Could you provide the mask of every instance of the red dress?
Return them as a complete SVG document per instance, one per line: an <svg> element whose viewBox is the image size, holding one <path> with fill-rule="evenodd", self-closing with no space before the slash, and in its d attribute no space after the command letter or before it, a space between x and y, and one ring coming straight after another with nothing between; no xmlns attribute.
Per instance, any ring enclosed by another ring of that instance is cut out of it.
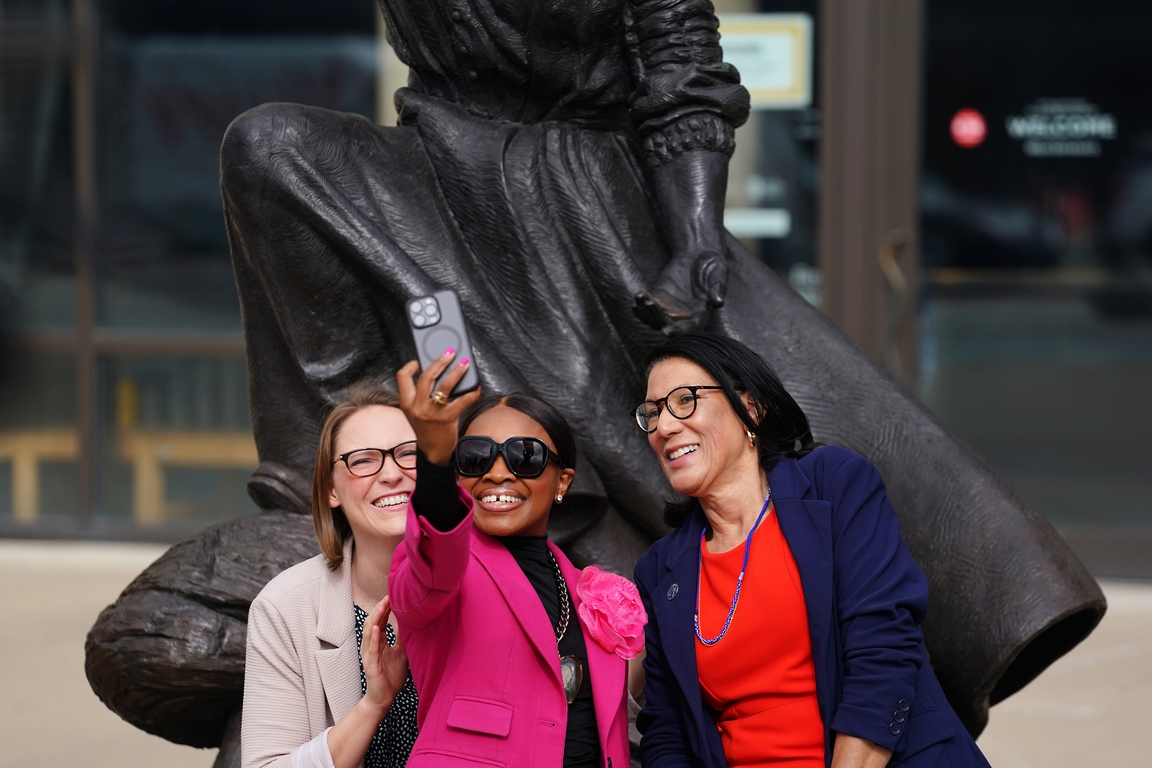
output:
<svg viewBox="0 0 1152 768"><path fill-rule="evenodd" d="M754 534L738 607L725 637L713 646L706 646L697 639L695 646L699 681L703 702L718 713L717 722L728 766L788 766L792 768L824 768L824 728L818 707L815 676L806 605L796 564L772 509ZM704 548L700 587L700 632L707 639L715 638L724 626L743 560L743 545L721 554L711 554Z"/></svg>

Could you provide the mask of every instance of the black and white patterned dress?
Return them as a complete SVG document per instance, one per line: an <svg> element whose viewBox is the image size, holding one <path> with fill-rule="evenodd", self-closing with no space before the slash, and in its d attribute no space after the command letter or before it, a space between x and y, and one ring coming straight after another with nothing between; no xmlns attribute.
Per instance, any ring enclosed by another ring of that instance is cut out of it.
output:
<svg viewBox="0 0 1152 768"><path fill-rule="evenodd" d="M362 762L363 768L402 768L406 763L417 737L417 694L410 674L375 733ZM369 614L354 603L357 646L361 648L365 622ZM396 636L392 626L385 624L386 641L390 646L395 644ZM366 679L361 661L360 668L361 690L362 696L366 691Z"/></svg>

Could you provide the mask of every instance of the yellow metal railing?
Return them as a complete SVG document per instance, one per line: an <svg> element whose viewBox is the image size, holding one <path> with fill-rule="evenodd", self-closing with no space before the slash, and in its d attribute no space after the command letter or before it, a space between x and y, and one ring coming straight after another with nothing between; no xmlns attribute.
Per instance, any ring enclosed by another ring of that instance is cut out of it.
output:
<svg viewBox="0 0 1152 768"><path fill-rule="evenodd" d="M40 506L39 468L42 461L62 461L75 460L78 453L78 440L75 430L59 428L49 428L6 433L0 433L0 461L7 460L12 462L12 507L14 520L23 523L31 523L38 517Z"/></svg>
<svg viewBox="0 0 1152 768"><path fill-rule="evenodd" d="M117 457L133 466L133 518L141 525L155 525L174 515L174 505L167 500L164 468L169 467L195 467L229 469L251 469L259 462L252 434L244 432L209 432L132 430L120 432L117 441ZM23 523L33 523L40 514L40 463L44 461L76 461L78 454L78 442L75 430L54 428L0 433L0 461L10 461L12 465L12 507L14 520Z"/></svg>

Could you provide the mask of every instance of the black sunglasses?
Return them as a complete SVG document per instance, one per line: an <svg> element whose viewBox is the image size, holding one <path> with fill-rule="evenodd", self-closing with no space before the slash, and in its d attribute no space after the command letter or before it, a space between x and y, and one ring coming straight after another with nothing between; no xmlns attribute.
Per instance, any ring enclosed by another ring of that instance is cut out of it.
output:
<svg viewBox="0 0 1152 768"><path fill-rule="evenodd" d="M485 436L466 436L459 439L454 454L454 464L458 474L467 477L478 477L489 471L494 464L497 456L502 456L507 467L515 476L529 479L539 477L544 471L550 459L560 467L564 466L559 456L541 440L533 437L512 437L500 444Z"/></svg>

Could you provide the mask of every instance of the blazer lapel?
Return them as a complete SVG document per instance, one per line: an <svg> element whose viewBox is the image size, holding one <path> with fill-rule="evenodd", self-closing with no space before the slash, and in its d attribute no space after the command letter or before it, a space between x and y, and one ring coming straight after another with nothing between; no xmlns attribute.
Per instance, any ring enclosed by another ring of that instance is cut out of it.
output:
<svg viewBox="0 0 1152 768"><path fill-rule="evenodd" d="M585 642L589 676L592 682L593 702L602 750L606 748L609 731L623 701L627 665L625 661L614 653L603 649L583 624L579 615L580 598L575 589L582 572L574 566L555 544L549 541L548 545L559 563L569 591L574 615L573 620L580 622Z"/></svg>
<svg viewBox="0 0 1152 768"><path fill-rule="evenodd" d="M334 722L339 722L361 698L359 654L356 640L351 579L352 543L351 539L345 544L343 561L337 572L327 571L322 581L318 598L318 612L316 636L319 642L315 655L322 684Z"/></svg>
<svg viewBox="0 0 1152 768"><path fill-rule="evenodd" d="M562 690L563 683L560 674L555 634L547 614L535 590L513 556L502 544L491 537L479 532L474 532L472 551L483 568L487 571L508 605L511 612L540 656L555 673L556 684Z"/></svg>
<svg viewBox="0 0 1152 768"><path fill-rule="evenodd" d="M779 524L798 568L806 605L821 714L826 725L832 720L832 704L837 698L838 677L837 667L829 661L838 658L837 639L833 632L839 621L834 613L836 595L833 566L833 546L831 526L831 505L826 501L802 498L810 489L810 481L800 471L795 460L784 459L773 470L771 478Z"/></svg>
<svg viewBox="0 0 1152 768"><path fill-rule="evenodd" d="M658 622L666 660L679 685L695 722L695 731L689 734L698 755L710 755L706 729L712 718L705 716L699 685L695 653L694 602L698 578L698 544L704 524L703 513L698 507L689 522L675 533L664 565L670 570L651 595L654 616L649 619Z"/></svg>

